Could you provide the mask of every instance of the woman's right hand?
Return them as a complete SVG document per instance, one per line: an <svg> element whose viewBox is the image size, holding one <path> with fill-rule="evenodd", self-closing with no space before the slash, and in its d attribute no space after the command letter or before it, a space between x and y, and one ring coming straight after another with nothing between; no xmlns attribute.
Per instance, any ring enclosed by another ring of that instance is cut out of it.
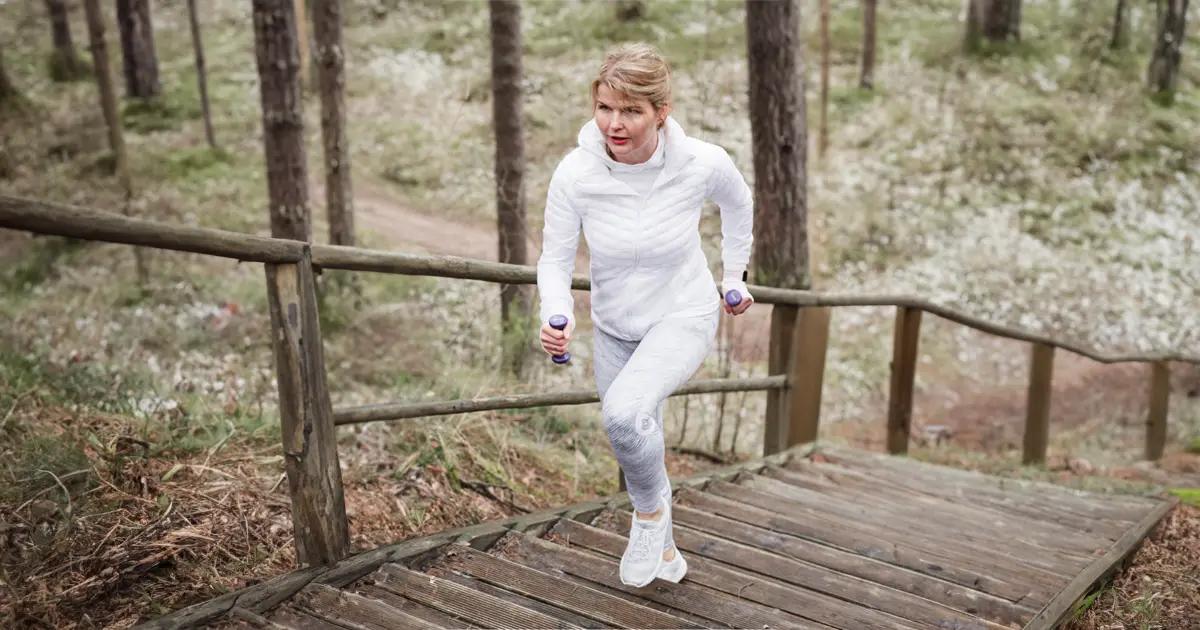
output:
<svg viewBox="0 0 1200 630"><path fill-rule="evenodd" d="M570 333L573 326L569 323L565 330L559 330L551 327L549 323L544 323L541 329L540 339L544 349L550 354L556 356L561 356L567 352L570 339Z"/></svg>

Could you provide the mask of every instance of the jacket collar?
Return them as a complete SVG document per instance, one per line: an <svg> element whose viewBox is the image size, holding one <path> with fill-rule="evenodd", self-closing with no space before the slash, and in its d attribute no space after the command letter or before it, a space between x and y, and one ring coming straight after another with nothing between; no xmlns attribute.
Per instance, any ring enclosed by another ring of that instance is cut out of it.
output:
<svg viewBox="0 0 1200 630"><path fill-rule="evenodd" d="M664 184L678 174L695 156L688 141L688 137L680 124L672 116L666 116L664 128L666 143L664 149L665 154L663 171L655 183L655 187ZM580 130L577 138L578 146L595 159L595 163L599 168L592 171L608 184L615 183L605 163L610 160L605 149L605 139L594 118L590 118ZM622 188L618 187L614 191L618 191Z"/></svg>

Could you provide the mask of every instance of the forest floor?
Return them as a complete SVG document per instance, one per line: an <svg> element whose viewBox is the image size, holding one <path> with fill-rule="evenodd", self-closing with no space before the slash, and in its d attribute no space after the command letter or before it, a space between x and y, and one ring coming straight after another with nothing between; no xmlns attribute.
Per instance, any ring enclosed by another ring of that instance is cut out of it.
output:
<svg viewBox="0 0 1200 630"><path fill-rule="evenodd" d="M928 0L910 8L881 8L876 90L857 89L858 1L834 0L829 155L810 154L809 215L817 289L841 292L918 293L996 321L1052 333L1111 351L1173 349L1200 355L1200 295L1194 244L1200 239L1200 69L1186 53L1179 101L1170 109L1152 104L1141 91L1153 11L1133 7L1133 49L1118 54L1102 48L1109 13L1054 2L1026 2L1022 45L995 57L962 58L957 0ZM153 276L144 293L136 287L129 247L80 244L1 231L0 377L0 613L26 627L119 628L293 568L287 487L282 465L262 268L183 254L148 252ZM380 0L347 11L348 109L360 245L495 259L486 12L482 4ZM1149 371L1142 365L1103 365L1060 351L1055 359L1050 458L1043 468L1019 465L1029 346L925 318L913 418L912 456L1002 475L1032 477L1099 491L1177 492L1196 503L1200 481L1200 370L1173 365L1168 454L1158 463L1140 461ZM593 405L357 427L338 433L352 543L356 549L616 492L615 464ZM604 3L531 0L525 3L528 185L531 251L536 253L544 184L587 113L585 83L605 46L620 38L644 38L661 44L677 63L677 116L688 131L726 146L751 180L741 1L657 2L635 23L615 23ZM202 22L219 150L204 146L184 8L160 3L154 17L165 97L151 105L125 103L123 114L138 193L132 211L141 217L267 234L258 95L247 2L214 0ZM585 293L578 293L578 360L565 370L537 362L518 380L496 370L498 295L484 283L363 275L363 296L325 295L321 318L334 405L585 387L590 380ZM0 192L120 210L93 84L52 84L43 70L50 37L39 3L0 3L4 62L34 108L0 120ZM1198 509L1182 509L1160 528L1129 569L1098 593L1071 629L1179 627L1197 615ZM891 309L838 309L834 316L822 406L822 438L877 450L882 447L891 341ZM667 410L671 444L710 455L668 453L673 477L754 455L761 448L761 394L673 398ZM700 372L703 377L763 375L770 308L755 308L747 316L722 322L722 343ZM306 99L314 240L325 241L318 99ZM816 20L805 20L810 112L816 112ZM714 214L703 223L710 260L717 261L719 226ZM71 15L77 45L87 38L80 9ZM121 68L115 28L109 30L113 69Z"/></svg>

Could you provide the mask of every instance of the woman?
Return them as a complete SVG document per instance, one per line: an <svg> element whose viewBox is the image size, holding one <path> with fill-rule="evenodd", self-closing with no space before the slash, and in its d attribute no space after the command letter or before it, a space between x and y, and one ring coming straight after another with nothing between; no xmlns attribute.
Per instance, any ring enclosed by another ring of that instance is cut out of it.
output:
<svg viewBox="0 0 1200 630"><path fill-rule="evenodd" d="M593 116L578 133L578 145L560 163L551 177L545 212L542 252L537 266L543 348L556 357L567 352L575 320L570 285L581 229L589 244L595 375L606 431L624 475L634 511L628 546L619 565L622 583L640 588L656 578L679 582L688 565L675 548L671 531L671 489L665 468L662 414L664 400L693 375L713 345L721 307L735 316L746 311L753 301L744 281L752 244L753 194L727 152L721 147L688 136L671 116L671 73L666 60L649 45L632 44L617 47L606 56L592 85ZM721 298L702 249L698 226L705 199L718 203L722 222L722 289L739 291L743 300L732 307ZM569 323L561 331L548 324L552 315L565 315Z"/></svg>

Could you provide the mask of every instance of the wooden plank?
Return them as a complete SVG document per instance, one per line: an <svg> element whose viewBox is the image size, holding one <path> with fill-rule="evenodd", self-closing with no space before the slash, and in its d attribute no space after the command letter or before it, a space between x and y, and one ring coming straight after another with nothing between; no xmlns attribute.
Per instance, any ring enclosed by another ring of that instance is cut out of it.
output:
<svg viewBox="0 0 1200 630"><path fill-rule="evenodd" d="M350 628L364 628L368 630L391 630L395 629L436 630L438 626L389 606L382 602L351 592L343 591L321 584L311 584L293 598L292 603L304 611L336 624Z"/></svg>
<svg viewBox="0 0 1200 630"><path fill-rule="evenodd" d="M806 562L735 541L729 537L702 533L675 521L674 538L679 549L716 561L717 565L743 570L771 578L828 596L828 601L819 601L811 608L867 608L890 614L913 622L920 627L959 627L975 625L987 630L1006 630L1003 626L907 592ZM629 529L633 513L626 511L611 511L598 520L596 526L618 536ZM623 547L615 547L611 538L596 542L619 554ZM586 526L567 527L576 532ZM814 620L829 622L814 615ZM806 594L806 590L792 591Z"/></svg>
<svg viewBox="0 0 1200 630"><path fill-rule="evenodd" d="M1023 465L1044 465L1049 439L1049 416L1052 388L1053 363L1055 350L1054 346L1043 344L1033 344L1031 348L1031 357L1023 447Z"/></svg>
<svg viewBox="0 0 1200 630"><path fill-rule="evenodd" d="M659 581L642 588L634 588L620 583L618 562L599 555L586 553L576 549L573 540L570 547L524 536L514 541L507 552L513 557L521 559L532 558L533 562L550 565L566 573L631 594L643 599L663 604L674 610L686 612L724 627L743 628L817 628L825 630L829 627L735 596L693 582L691 569L685 579L677 584ZM564 536L560 529L575 521L561 521L554 531L558 536Z"/></svg>
<svg viewBox="0 0 1200 630"><path fill-rule="evenodd" d="M1079 533L1062 528L1055 532L1045 532L1039 527L1042 523L950 502L928 495L905 492L899 495L882 489L878 485L864 487L842 477L845 483L838 483L814 471L804 474L792 469L770 468L759 473L769 479L858 505L868 505L887 514L890 520L896 516L909 517L928 527L926 534L936 535L940 530L965 544L969 552L987 557L1000 556L1018 560L1062 576L1073 576L1095 558L1096 545L1087 547L1086 552L1060 549L1064 540L1069 541Z"/></svg>
<svg viewBox="0 0 1200 630"><path fill-rule="evenodd" d="M561 581L578 587L597 591L628 602L635 605L647 607L687 621L691 627L700 628L722 627L713 621L699 617L688 612L676 609L654 600L641 598L635 593L622 590L576 576L563 571L562 559L556 555L547 553L543 550L524 547L521 541L529 536L513 534L499 543L490 553L506 559L511 558L523 565L550 575ZM560 536L552 532L546 535L545 540L559 546L569 547L568 542ZM593 557L593 553L577 548L571 548L574 552L585 558Z"/></svg>
<svg viewBox="0 0 1200 630"><path fill-rule="evenodd" d="M772 307L769 334L768 376L784 376L788 373L789 354L792 347L792 338L799 310L796 306L777 304ZM772 390L767 392L764 424L763 455L773 455L786 449L788 427L786 390Z"/></svg>
<svg viewBox="0 0 1200 630"><path fill-rule="evenodd" d="M309 614L290 605L286 605L275 608L268 618L276 623L295 630L345 630L344 628Z"/></svg>
<svg viewBox="0 0 1200 630"><path fill-rule="evenodd" d="M931 490L931 485L917 481L906 483L904 478L889 476L875 477L861 470L851 469L829 462L815 462L811 460L789 461L784 471L802 471L810 475L818 475L844 488L857 486L874 492L876 496L886 492L885 498L894 503L922 502L941 513L967 517L975 513L974 521L984 520L984 528L989 523L1004 528L1006 537L1021 531L1016 539L1049 550L1056 550L1070 557L1086 558L1089 563L1096 554L1096 550L1106 548L1115 538L1084 532L1060 523L1041 519L1004 509L986 501L972 502L970 492L961 493L957 502L943 486L942 491Z"/></svg>
<svg viewBox="0 0 1200 630"><path fill-rule="evenodd" d="M470 550L457 549L441 558L439 565L477 578L523 596L542 601L615 627L628 628L650 627L659 628L687 628L692 626L686 620L628 602L599 591L566 584L552 576L503 558ZM583 627L604 627L592 625Z"/></svg>
<svg viewBox="0 0 1200 630"><path fill-rule="evenodd" d="M1068 509L1064 502L1030 493L985 487L965 480L948 477L940 479L926 471L908 470L896 470L890 467L857 466L852 462L837 456L827 456L828 460L866 475L883 484L897 485L924 494L943 498L955 503L989 509L1000 513L1017 515L1050 524L1057 525L1104 542L1105 546L1115 540L1127 525L1120 521L1100 516L1082 515Z"/></svg>
<svg viewBox="0 0 1200 630"><path fill-rule="evenodd" d="M1140 522L1131 527L1110 549L1107 553L1074 578L1061 592L1042 609L1026 627L1026 630L1054 630L1074 610L1075 604L1098 584L1117 571L1121 564L1131 557L1144 540L1169 512L1177 507L1178 499L1172 496L1169 500L1163 500L1153 509L1147 512Z"/></svg>
<svg viewBox="0 0 1200 630"><path fill-rule="evenodd" d="M686 556L689 566L688 580L745 600L752 601L793 614L808 620L842 630L920 628L917 624L847 601L840 600L810 590L790 587L765 575L756 575L733 569L722 563L695 554ZM619 559L624 551L628 539L610 531L574 522L563 522L559 533L569 536L573 543ZM683 528L679 528L676 533L684 536L684 541L692 542Z"/></svg>
<svg viewBox="0 0 1200 630"><path fill-rule="evenodd" d="M567 610L536 599L529 598L493 585L487 582L454 571L434 569L429 573L473 590L505 600L522 607L539 612L581 628L596 629L609 627L593 619L579 615Z"/></svg>
<svg viewBox="0 0 1200 630"><path fill-rule="evenodd" d="M941 549L927 549L928 543L914 538L896 537L894 533L854 518L839 518L776 496L732 484L711 484L707 491L715 496L750 505L797 522L809 523L826 532L826 539L842 533L853 533L857 536L868 535L873 542L872 548L881 554L885 550L906 548L922 565L927 572L1014 602L1023 601L1036 596L1036 589L1031 589L1029 584L1017 582L1005 576L998 576L973 566L973 561L962 567L956 554L947 554Z"/></svg>
<svg viewBox="0 0 1200 630"><path fill-rule="evenodd" d="M272 621L242 607L234 607L229 614L231 618L243 621L250 627L260 630L288 630L288 627Z"/></svg>
<svg viewBox="0 0 1200 630"><path fill-rule="evenodd" d="M854 576L935 601L979 617L1004 623L1024 622L1036 612L983 590L992 588L990 580L974 584L971 575L948 575L943 567L902 542L892 545L887 541L840 528L791 520L772 512L715 496L688 490L680 493L673 514L675 522L822 567L828 570Z"/></svg>
<svg viewBox="0 0 1200 630"><path fill-rule="evenodd" d="M379 587L452 615L466 619L483 627L502 628L573 628L577 627L539 612L528 609L496 597L478 592L449 581L433 576L415 572L396 564L387 564L374 574L376 583Z"/></svg>
<svg viewBox="0 0 1200 630"><path fill-rule="evenodd" d="M787 398L787 411L788 425L785 447L789 448L797 445L816 441L819 434L819 423L831 314L830 307L808 307L800 310L792 336L791 354L788 371L789 387L784 394Z"/></svg>
<svg viewBox="0 0 1200 630"><path fill-rule="evenodd" d="M442 628L475 628L478 627L461 618L456 618L439 611L398 595L390 591L385 590L371 583L364 583L351 590L362 595L382 602L393 608L423 620L435 626Z"/></svg>
<svg viewBox="0 0 1200 630"><path fill-rule="evenodd" d="M890 453L906 453L908 448L913 398L913 389L916 367L922 310L902 306L897 308L894 328L893 351L891 366L888 415L887 448Z"/></svg>
<svg viewBox="0 0 1200 630"><path fill-rule="evenodd" d="M1070 577L1066 575L1059 575L1005 556L988 552L986 546L993 538L975 537L930 517L924 521L888 510L865 506L791 486L764 477L754 476L745 479L739 486L770 494L783 513L798 510L811 513L813 504L822 511L841 520L852 520L869 526L888 540L896 541L907 540L926 549L935 550L954 565L1011 582L1039 587L1047 592L1057 591Z"/></svg>
<svg viewBox="0 0 1200 630"><path fill-rule="evenodd" d="M349 538L338 455L325 369L311 265L306 251L298 264L265 265L278 390L279 408L297 559L301 566L330 564L345 557L349 550Z"/></svg>
<svg viewBox="0 0 1200 630"><path fill-rule="evenodd" d="M1147 421L1145 447L1145 458L1152 461L1158 461L1162 456L1164 451L1168 426L1168 414L1170 390L1170 373L1169 364L1164 361L1152 363L1149 408L1147 415Z"/></svg>
<svg viewBox="0 0 1200 630"><path fill-rule="evenodd" d="M860 470L874 476L884 476L898 480L905 479L927 483L930 490L939 490L948 485L957 485L953 490L958 495L969 494L971 499L982 497L997 499L1005 506L1032 504L1071 516L1084 517L1081 522L1091 519L1122 521L1132 524L1140 520L1148 503L1146 498L1113 494L1085 493L1046 482L993 476L978 472L923 462L909 458L857 451L824 445L821 456L847 467Z"/></svg>

